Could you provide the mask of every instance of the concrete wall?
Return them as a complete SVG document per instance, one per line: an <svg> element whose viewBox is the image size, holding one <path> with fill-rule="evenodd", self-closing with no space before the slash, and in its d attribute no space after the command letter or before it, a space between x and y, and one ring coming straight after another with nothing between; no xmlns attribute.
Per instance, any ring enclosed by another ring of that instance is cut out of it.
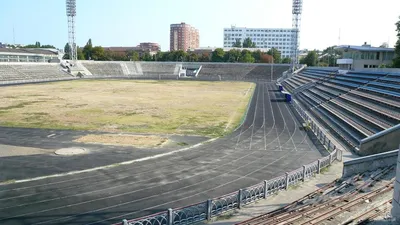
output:
<svg viewBox="0 0 400 225"><path fill-rule="evenodd" d="M398 147L400 143L400 124L398 124L398 125L378 133L362 140L360 145L359 148L359 154L362 155L369 155L390 151L398 148Z"/></svg>
<svg viewBox="0 0 400 225"><path fill-rule="evenodd" d="M379 67L379 65L384 64L390 64L393 62L390 60L377 60L361 59L357 59L353 61L353 69L357 70L361 70L364 69L364 65L375 65Z"/></svg>
<svg viewBox="0 0 400 225"><path fill-rule="evenodd" d="M396 181L395 179L394 190L392 205L392 208L391 213L394 220L399 221L400 221L400 153L397 158ZM400 150L400 145L399 148Z"/></svg>
<svg viewBox="0 0 400 225"><path fill-rule="evenodd" d="M344 162L343 167L342 177L346 177L361 173L368 171L373 171L378 169L379 168L387 167L389 166L396 165L398 156L398 151L400 150L395 150L393 151L387 152L359 158L351 160ZM400 177L400 172L399 175Z"/></svg>

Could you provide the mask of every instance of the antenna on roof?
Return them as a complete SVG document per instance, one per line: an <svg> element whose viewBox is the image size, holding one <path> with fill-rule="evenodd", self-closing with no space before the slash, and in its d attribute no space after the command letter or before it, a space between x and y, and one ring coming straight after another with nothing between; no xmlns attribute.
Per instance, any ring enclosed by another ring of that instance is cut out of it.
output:
<svg viewBox="0 0 400 225"><path fill-rule="evenodd" d="M341 28L339 28L339 32L338 41L338 46L340 46L341 32Z"/></svg>

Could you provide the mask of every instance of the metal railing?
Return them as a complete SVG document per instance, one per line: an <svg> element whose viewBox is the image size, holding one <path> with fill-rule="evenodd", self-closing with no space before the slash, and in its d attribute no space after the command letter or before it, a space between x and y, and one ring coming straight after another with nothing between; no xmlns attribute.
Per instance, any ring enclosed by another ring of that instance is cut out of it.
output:
<svg viewBox="0 0 400 225"><path fill-rule="evenodd" d="M275 178L263 181L264 182L237 191L229 194L185 207L174 209L169 209L164 212L162 212L131 220L124 220L118 225L184 225L191 224L206 220L210 220L211 218L234 209L240 209L243 205L247 205L260 199L265 199L274 194L280 191L286 190L290 187L306 180L320 173L321 169L328 167L332 163L336 160L342 161L337 152L341 150L334 149L329 155L302 167Z"/></svg>
<svg viewBox="0 0 400 225"><path fill-rule="evenodd" d="M235 209L239 209L243 206L251 203L260 199L265 199L274 194L280 191L287 190L292 186L302 182L320 173L322 169L327 167L337 160L342 162L342 155L341 150L337 149L336 147L314 122L312 122L306 113L294 102L294 107L300 116L306 121L311 121L311 128L315 135L328 151L329 155L301 167L297 169L280 176L257 184L217 198L209 199L203 202L180 208L174 209L169 209L164 212L150 215L143 217L130 220L125 219L120 223L116 223L119 225L186 225L196 223L201 221L208 220L221 214Z"/></svg>
<svg viewBox="0 0 400 225"><path fill-rule="evenodd" d="M336 147L329 138L330 137L327 137L320 127L315 123L295 101L292 101L292 104L297 112L304 121L308 123L309 129L313 132L320 142L322 144L323 144L326 149L330 152L334 151L336 148Z"/></svg>

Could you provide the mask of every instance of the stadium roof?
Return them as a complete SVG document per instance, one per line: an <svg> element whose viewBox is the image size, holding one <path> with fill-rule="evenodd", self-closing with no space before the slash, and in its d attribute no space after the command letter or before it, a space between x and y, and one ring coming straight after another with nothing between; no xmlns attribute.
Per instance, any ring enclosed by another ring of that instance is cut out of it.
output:
<svg viewBox="0 0 400 225"><path fill-rule="evenodd" d="M394 48L390 48L376 47L372 47L369 45L358 46L350 45L340 45L342 46L338 46L334 49L344 49L344 50L348 49L360 51L367 51L372 52L370 51L381 52L394 52Z"/></svg>
<svg viewBox="0 0 400 225"><path fill-rule="evenodd" d="M32 54L36 54L53 55L58 55L58 50L56 49L43 49L37 48L33 49L29 48L20 48L16 49L8 48L0 48L0 53L15 53Z"/></svg>

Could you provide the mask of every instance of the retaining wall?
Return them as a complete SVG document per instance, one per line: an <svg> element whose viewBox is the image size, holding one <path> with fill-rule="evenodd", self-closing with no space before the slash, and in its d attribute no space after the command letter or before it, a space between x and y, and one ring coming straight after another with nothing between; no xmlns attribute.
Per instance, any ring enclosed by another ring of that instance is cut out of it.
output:
<svg viewBox="0 0 400 225"><path fill-rule="evenodd" d="M374 155L362 157L344 162L343 169L342 177L347 177L360 173L377 170L377 169L394 165L396 165L399 150L395 150L387 152L376 154Z"/></svg>
<svg viewBox="0 0 400 225"><path fill-rule="evenodd" d="M385 152L397 149L400 144L400 124L398 124L398 125L366 138L361 141L358 153L361 155L368 155Z"/></svg>

